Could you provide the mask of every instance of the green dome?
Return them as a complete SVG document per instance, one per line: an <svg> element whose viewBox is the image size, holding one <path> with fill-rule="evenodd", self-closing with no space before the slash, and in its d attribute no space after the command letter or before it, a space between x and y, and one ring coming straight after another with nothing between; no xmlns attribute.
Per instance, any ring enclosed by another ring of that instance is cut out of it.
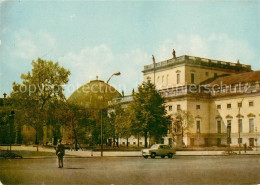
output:
<svg viewBox="0 0 260 185"><path fill-rule="evenodd" d="M112 100L114 98L120 97L121 95L116 89L108 84L101 80L93 80L88 83L80 87L75 91L72 94L67 101L71 104L77 105L86 108L95 109L99 109L103 107L107 107L108 106L108 102Z"/></svg>

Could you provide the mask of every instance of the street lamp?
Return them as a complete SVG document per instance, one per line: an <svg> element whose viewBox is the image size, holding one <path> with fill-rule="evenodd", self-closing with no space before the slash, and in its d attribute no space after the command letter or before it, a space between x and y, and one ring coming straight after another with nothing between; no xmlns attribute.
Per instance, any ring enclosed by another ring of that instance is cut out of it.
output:
<svg viewBox="0 0 260 185"><path fill-rule="evenodd" d="M119 72L115 72L117 73L114 73L110 76L105 85L106 85L103 92L102 96L103 106L101 108L101 157L103 157L103 114L104 102L104 98L106 87L109 82L113 76L118 76L122 73Z"/></svg>
<svg viewBox="0 0 260 185"><path fill-rule="evenodd" d="M9 142L10 150L11 152L11 148L14 135L14 117L15 113L12 109L10 116L9 114Z"/></svg>
<svg viewBox="0 0 260 185"><path fill-rule="evenodd" d="M5 110L6 98L7 94L4 92L3 94L4 98L3 102L4 112ZM8 147L7 145L7 149L8 151Z"/></svg>
<svg viewBox="0 0 260 185"><path fill-rule="evenodd" d="M239 107L238 122L238 132L239 136L238 140L239 144L239 154L241 154L241 137L240 136L241 130L240 126L242 125L239 125L243 123L240 123L240 120L242 120L241 117L240 113L243 101L244 101L245 97L243 97L241 103L240 101L238 107Z"/></svg>

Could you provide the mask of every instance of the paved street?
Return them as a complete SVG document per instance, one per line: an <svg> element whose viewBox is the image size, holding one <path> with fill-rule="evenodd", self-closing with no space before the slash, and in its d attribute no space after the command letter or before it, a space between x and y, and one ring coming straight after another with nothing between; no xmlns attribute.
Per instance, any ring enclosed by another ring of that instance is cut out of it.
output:
<svg viewBox="0 0 260 185"><path fill-rule="evenodd" d="M244 156L239 156L176 156L172 159L160 159L159 157L155 159L144 159L140 157L114 157L94 158L65 158L65 167L62 169L57 168L56 159L52 158L48 159L20 159L8 160L0 159L0 181L4 184L188 184L236 184L260 184L260 158L258 155Z"/></svg>

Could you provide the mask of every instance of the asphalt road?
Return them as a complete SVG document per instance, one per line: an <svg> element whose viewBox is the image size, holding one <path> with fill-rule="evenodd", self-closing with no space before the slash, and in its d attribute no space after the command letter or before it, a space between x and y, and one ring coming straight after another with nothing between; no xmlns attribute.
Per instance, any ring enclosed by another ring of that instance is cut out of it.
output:
<svg viewBox="0 0 260 185"><path fill-rule="evenodd" d="M94 158L64 158L65 165L63 169L57 168L56 159L16 159L8 160L0 159L0 181L4 184L116 184L166 184L260 184L260 155L253 156L176 156L172 159L162 159L158 158L154 159L144 159L140 157L114 157Z"/></svg>

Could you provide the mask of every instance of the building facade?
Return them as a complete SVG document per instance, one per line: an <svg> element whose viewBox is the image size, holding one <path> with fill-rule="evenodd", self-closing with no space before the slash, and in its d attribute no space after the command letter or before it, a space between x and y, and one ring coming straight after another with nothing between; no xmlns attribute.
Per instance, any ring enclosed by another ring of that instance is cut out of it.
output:
<svg viewBox="0 0 260 185"><path fill-rule="evenodd" d="M165 99L168 114L174 118L175 113L181 110L187 111L193 118L193 124L191 124L189 129L185 131L183 141L186 146L207 146L238 145L239 135L241 144L245 143L249 146L256 146L260 138L260 90L259 86L260 78L260 71L252 71L251 66L242 64L229 62L196 57L184 55L179 57L144 66L143 77L143 81L154 83L157 89ZM131 98L128 96L115 99L113 102L122 103L124 107ZM164 143L169 145L172 141L172 134L173 130L169 130L168 136L164 137Z"/></svg>

